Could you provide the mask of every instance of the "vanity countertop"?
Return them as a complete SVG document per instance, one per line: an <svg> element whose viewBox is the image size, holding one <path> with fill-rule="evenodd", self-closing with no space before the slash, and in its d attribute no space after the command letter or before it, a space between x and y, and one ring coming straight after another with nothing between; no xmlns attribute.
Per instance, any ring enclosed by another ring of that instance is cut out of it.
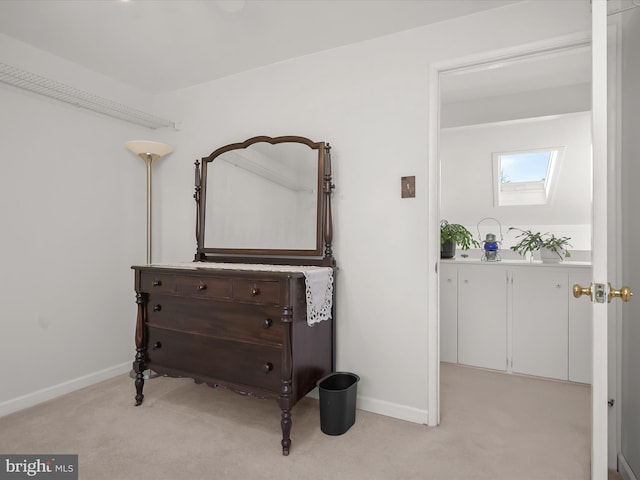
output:
<svg viewBox="0 0 640 480"><path fill-rule="evenodd" d="M553 268L554 267L577 267L582 268L587 267L591 267L592 263L588 261L574 261L570 259L555 263L547 262L544 263L540 260L508 259L503 259L499 261L484 261L479 258L471 257L459 257L457 256L450 259L440 259L441 263L456 264L469 264L497 266L502 265L512 266Z"/></svg>

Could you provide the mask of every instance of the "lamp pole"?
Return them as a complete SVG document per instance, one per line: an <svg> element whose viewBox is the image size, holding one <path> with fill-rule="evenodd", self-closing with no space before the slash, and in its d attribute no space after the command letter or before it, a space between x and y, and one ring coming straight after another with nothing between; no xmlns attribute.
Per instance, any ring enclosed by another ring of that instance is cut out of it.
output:
<svg viewBox="0 0 640 480"><path fill-rule="evenodd" d="M146 189L147 193L146 198L147 206L146 210L147 220L147 263L149 266L152 262L152 163L159 158L172 152L173 150L171 146L159 142L149 141L131 141L124 144L128 149L140 157L146 163Z"/></svg>
<svg viewBox="0 0 640 480"><path fill-rule="evenodd" d="M152 234L151 236L152 228L152 163L154 159L150 153L140 154L140 156L146 164L146 198L147 206L146 210L147 224L147 263L149 266L152 262Z"/></svg>

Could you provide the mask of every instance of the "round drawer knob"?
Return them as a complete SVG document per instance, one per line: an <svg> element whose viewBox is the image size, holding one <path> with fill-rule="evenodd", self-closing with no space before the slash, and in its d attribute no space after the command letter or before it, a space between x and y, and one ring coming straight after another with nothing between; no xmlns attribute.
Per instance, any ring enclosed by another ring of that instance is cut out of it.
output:
<svg viewBox="0 0 640 480"><path fill-rule="evenodd" d="M270 328L273 322L271 321L273 320L266 318L268 319L264 319L262 323L264 329L266 329Z"/></svg>
<svg viewBox="0 0 640 480"><path fill-rule="evenodd" d="M162 346L162 344L159 340L152 345L152 349L155 350L160 349Z"/></svg>
<svg viewBox="0 0 640 480"><path fill-rule="evenodd" d="M162 306L159 304L158 304L153 307L153 311L158 312L162 310Z"/></svg>
<svg viewBox="0 0 640 480"><path fill-rule="evenodd" d="M198 285L198 289L199 291L203 291L207 289L207 285L203 283L202 283Z"/></svg>
<svg viewBox="0 0 640 480"><path fill-rule="evenodd" d="M262 368L264 373L268 373L272 371L273 369L273 365L271 362L267 362L269 363L264 364Z"/></svg>
<svg viewBox="0 0 640 480"><path fill-rule="evenodd" d="M161 286L162 286L162 281L157 279L155 280L154 280L152 284L154 287Z"/></svg>
<svg viewBox="0 0 640 480"><path fill-rule="evenodd" d="M256 286L254 285L251 289L250 293L255 296L260 294L260 289Z"/></svg>

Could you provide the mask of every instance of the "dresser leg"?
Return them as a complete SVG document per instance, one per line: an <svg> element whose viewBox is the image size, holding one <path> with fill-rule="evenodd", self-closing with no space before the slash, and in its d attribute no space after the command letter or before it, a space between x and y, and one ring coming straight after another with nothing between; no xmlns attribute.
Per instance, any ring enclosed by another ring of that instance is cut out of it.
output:
<svg viewBox="0 0 640 480"><path fill-rule="evenodd" d="M139 406L143 401L144 397L143 393L144 381L144 362L143 364L144 354L143 349L137 349L136 357L133 363L133 369L136 374L135 383L136 392L135 401L136 401L135 406Z"/></svg>
<svg viewBox="0 0 640 480"><path fill-rule="evenodd" d="M290 447L291 443L290 434L292 422L292 417L291 413L289 409L282 409L281 419L281 423L283 438L281 442L283 450L283 455L285 456L289 455Z"/></svg>
<svg viewBox="0 0 640 480"><path fill-rule="evenodd" d="M135 384L136 388L136 394L135 399L136 401L135 406L139 406L143 402L144 396L142 392L144 384L143 374L137 373L136 376Z"/></svg>
<svg viewBox="0 0 640 480"><path fill-rule="evenodd" d="M148 294L137 292L136 295L137 313L135 337L136 353L133 365L133 369L136 374L135 385L136 388L135 405L138 406L143 402L144 371L145 367L147 334L145 326L147 315L147 308ZM140 273L136 273L137 279Z"/></svg>

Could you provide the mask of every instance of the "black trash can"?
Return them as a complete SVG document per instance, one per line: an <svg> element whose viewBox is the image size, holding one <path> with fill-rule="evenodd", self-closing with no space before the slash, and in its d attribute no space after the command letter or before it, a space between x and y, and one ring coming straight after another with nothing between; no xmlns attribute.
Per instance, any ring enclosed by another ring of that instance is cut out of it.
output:
<svg viewBox="0 0 640 480"><path fill-rule="evenodd" d="M357 393L357 384L360 379L357 374L346 372L335 372L316 382L319 389L320 419L322 432L328 435L340 435L345 433L355 422L356 401Z"/></svg>

